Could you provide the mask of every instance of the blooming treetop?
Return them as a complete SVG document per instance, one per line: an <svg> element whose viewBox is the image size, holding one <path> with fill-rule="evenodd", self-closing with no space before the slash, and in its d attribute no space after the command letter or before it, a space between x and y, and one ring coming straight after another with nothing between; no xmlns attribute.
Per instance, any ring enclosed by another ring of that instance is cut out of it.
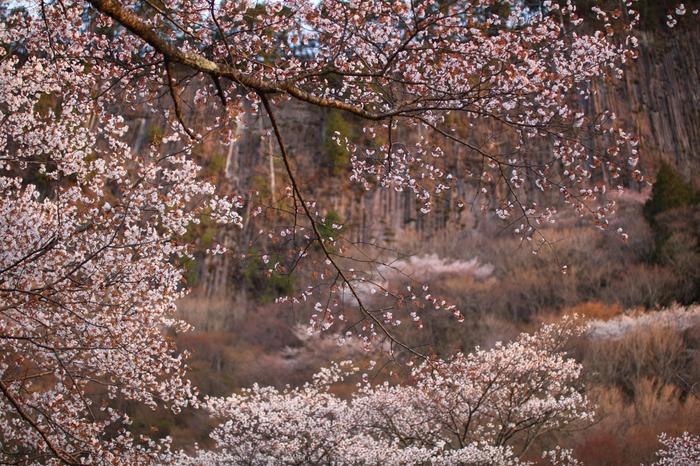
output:
<svg viewBox="0 0 700 466"><path fill-rule="evenodd" d="M299 389L281 392L273 388L254 387L225 399L209 399L208 408L214 416L225 419L212 435L220 449L214 452L203 452L196 458L182 461L194 464L290 465L296 464L341 465L369 464L376 465L506 465L524 464L519 459L536 437L552 429L562 429L571 423L586 423L592 420L593 412L577 381L582 366L563 354L566 342L583 331L570 319L547 326L533 335L524 334L515 342L466 355L460 354L446 361L425 361L413 370L411 382L394 386L365 384L350 401L339 399L328 391L331 384L353 371L342 364L324 370L316 376L314 382ZM566 453L557 450L550 455L554 464L573 464Z"/></svg>
<svg viewBox="0 0 700 466"><path fill-rule="evenodd" d="M603 167L617 177L623 166L634 167L638 158L635 139L614 125L614 114L585 117L573 98L588 98L590 79L621 74L621 65L634 54L635 39L628 34L637 17L631 1L623 11L594 10L604 29L583 34L574 5L545 1L538 13L526 9L520 1L468 0L445 1L293 0L255 4L247 1L165 0L90 0L86 2L32 0L0 22L0 414L1 462L25 464L134 464L158 459L160 445L138 449L125 429L107 438L105 428L130 421L109 404L118 395L154 406L160 402L176 411L197 399L183 376L183 360L162 333L164 326L186 331L187 324L171 319L182 274L175 261L189 252L177 239L204 212L217 222L241 225L239 197L218 195L215 185L198 177L200 168L189 158L192 148L207 137L235 143L232 127L247 109L268 114L290 184L284 194L294 227L272 228L269 235L293 237L289 253L300 267L303 260L323 284L286 299L303 301L320 289L328 295L311 321L311 331L348 320L338 296L352 295L362 317L343 330L367 343L398 322L387 312L366 307L355 289L361 277L341 259L349 248L337 235L321 235L319 205L300 184L276 118L276 106L285 99L346 111L366 121L365 130L373 142L367 148L336 138L350 153L353 179L366 188L372 183L414 193L425 209L458 178L471 179L500 217L521 220L523 240L532 240L539 223L552 221L553 209L528 203L523 196L526 181L543 190L554 189L580 213L589 212L601 228L613 204L586 205L607 189L592 174ZM119 111L138 104L162 109L170 125L162 141L134 154L124 141L125 126ZM472 142L470 122L485 118L516 143L507 155ZM414 307L410 320L419 324L424 307L456 309L442 300L409 290L409 294L382 290L398 303ZM211 108L211 120L198 128L183 111L184 87L197 84L188 105ZM461 147L471 161L468 171L453 171L450 147ZM583 145L583 133L601 138L606 149L597 151ZM431 134L409 142L403 135L419 126ZM564 401L575 394L541 380ZM536 406L527 406L543 427L550 421ZM536 141L544 141L549 151L535 162ZM424 376L425 390L443 390L438 381ZM98 407L87 393L104 393L105 404ZM312 244L321 248L321 261L307 254ZM500 448L500 433L487 438ZM611 40L616 30L624 36L621 42ZM468 367L469 357L453 365Z"/></svg>

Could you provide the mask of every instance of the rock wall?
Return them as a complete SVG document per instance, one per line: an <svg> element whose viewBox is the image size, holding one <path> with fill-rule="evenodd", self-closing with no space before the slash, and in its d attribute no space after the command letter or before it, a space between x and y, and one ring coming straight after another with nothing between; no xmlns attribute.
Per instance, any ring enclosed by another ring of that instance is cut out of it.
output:
<svg viewBox="0 0 700 466"><path fill-rule="evenodd" d="M696 188L700 188L700 47L700 26L686 25L680 29L638 32L639 57L628 64L626 73L621 79L594 83L595 96L579 104L591 117L609 109L617 114L622 126L640 137L640 164L643 171L652 176L663 160L675 165ZM298 172L304 174L305 189L311 191L342 219L354 227L354 241L390 246L416 240L434 249L454 241L455 230L464 235L493 235L498 228L483 218L477 206L471 209L456 209L457 198L469 199L471 187L461 184L446 192L443 200L435 203L433 214L422 215L412 194L377 188L361 195L360 190L347 180L347 176L329 169L322 148L325 111L291 103L280 109L279 116L288 147ZM247 215L256 197L248 190L252 187L266 195L275 190L278 197L286 184L282 164L276 156L276 145L263 137L270 129L269 120L249 114L246 122L239 122L234 129L241 136L237 144L226 147L213 141L200 147L195 154L225 188L246 196L248 202ZM198 260L200 281L210 294L230 293L232 284L227 279L233 261L227 258L203 259ZM142 151L165 124L151 113L136 111L126 115L131 145L136 152ZM215 232L221 241L238 252L246 252L251 240L257 235L260 225L250 221L243 231L233 230ZM488 123L482 128L475 128L475 133L489 133ZM204 118L203 112L193 112L188 118ZM495 140L489 144L501 144Z"/></svg>
<svg viewBox="0 0 700 466"><path fill-rule="evenodd" d="M683 28L655 32L643 31L636 33L639 40L639 57L628 64L627 71L621 80L599 84L587 110L591 115L607 109L614 111L619 117L623 127L628 128L640 137L640 164L645 171L653 173L664 160L676 166L696 188L700 188L700 91L700 28L695 25L687 25Z"/></svg>

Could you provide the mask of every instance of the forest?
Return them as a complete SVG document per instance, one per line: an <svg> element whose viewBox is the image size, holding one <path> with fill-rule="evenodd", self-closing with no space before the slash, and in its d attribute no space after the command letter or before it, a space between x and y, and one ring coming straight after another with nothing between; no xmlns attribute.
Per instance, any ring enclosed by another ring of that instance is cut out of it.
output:
<svg viewBox="0 0 700 466"><path fill-rule="evenodd" d="M0 463L23 465L601 465L700 465L700 126L700 5L697 1L347 0L250 2L246 0L22 0L0 7Z"/></svg>

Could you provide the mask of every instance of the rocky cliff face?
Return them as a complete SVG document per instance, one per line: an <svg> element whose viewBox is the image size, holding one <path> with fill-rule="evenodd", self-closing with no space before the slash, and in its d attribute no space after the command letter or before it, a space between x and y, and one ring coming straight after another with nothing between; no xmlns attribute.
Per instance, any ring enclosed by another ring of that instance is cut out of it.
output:
<svg viewBox="0 0 700 466"><path fill-rule="evenodd" d="M639 42L639 57L628 65L628 71L620 81L599 84L597 94L589 104L588 112L593 115L608 108L616 113L624 126L635 132L641 139L641 164L646 171L653 173L660 165L661 161L666 161L675 166L698 188L700 184L698 176L700 169L700 29L694 25L687 25L681 30L640 31L637 35Z"/></svg>
<svg viewBox="0 0 700 466"><path fill-rule="evenodd" d="M615 112L622 126L640 137L640 166L646 174L653 175L663 160L673 164L696 188L700 188L700 44L700 27L696 24L670 30L638 31L639 57L627 65L627 71L622 79L595 83L596 95L578 104L591 118L607 110ZM454 243L458 230L464 236L493 235L495 230L475 208L456 209L456 198L468 199L474 188L466 184L456 185L436 203L432 214L422 215L413 195L388 189L375 188L365 193L348 181L347 171L333 166L324 150L329 112L290 104L281 109L282 128L297 169L303 176L307 189L327 206L326 214L331 214L354 226L353 240L389 246L416 240L433 249ZM265 203L273 192L279 198L286 184L281 162L276 156L276 145L263 137L271 127L266 118L249 115L232 130L240 135L238 142L227 147L212 141L198 148L194 153L224 188L247 196L247 214L256 202ZM165 131L162 120L150 113L136 111L126 116L132 146L137 153ZM228 270L233 264L230 258L205 259L198 260L198 282L206 287L210 294L224 292L229 288ZM244 253L262 226L260 220L251 220L243 231L220 231L213 227L209 232L198 232L190 239L199 245L212 235L237 252ZM508 144L493 137L488 122L475 129L474 134L489 134L483 138L491 145ZM187 118L206 122L206 112L193 111ZM252 187L258 194L248 191Z"/></svg>

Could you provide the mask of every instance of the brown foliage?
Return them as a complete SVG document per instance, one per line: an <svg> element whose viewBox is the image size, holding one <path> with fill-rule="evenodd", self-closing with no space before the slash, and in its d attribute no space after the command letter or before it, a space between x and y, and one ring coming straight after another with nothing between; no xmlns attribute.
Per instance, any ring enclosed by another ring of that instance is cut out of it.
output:
<svg viewBox="0 0 700 466"><path fill-rule="evenodd" d="M652 327L635 329L619 338L597 339L586 344L584 362L591 371L597 374L598 380L608 386L619 386L628 397L635 397L637 388L649 380L657 381L662 384L671 384L676 382L676 375L682 371L686 363L686 346L681 332L674 328L657 325Z"/></svg>
<svg viewBox="0 0 700 466"><path fill-rule="evenodd" d="M655 453L661 447L657 436L662 432L666 432L670 435L680 435L683 431L700 432L700 402L680 398L677 387L645 379L637 387L637 395L634 400L626 400L615 387L608 388L598 387L593 393L593 397L597 399L601 419L599 423L569 439L559 439L563 444L574 448L575 456L587 466L615 466L649 464L657 458Z"/></svg>
<svg viewBox="0 0 700 466"><path fill-rule="evenodd" d="M591 320L608 320L623 313L624 309L617 303L609 305L596 300L581 303L564 310L564 313L569 314L577 314Z"/></svg>

